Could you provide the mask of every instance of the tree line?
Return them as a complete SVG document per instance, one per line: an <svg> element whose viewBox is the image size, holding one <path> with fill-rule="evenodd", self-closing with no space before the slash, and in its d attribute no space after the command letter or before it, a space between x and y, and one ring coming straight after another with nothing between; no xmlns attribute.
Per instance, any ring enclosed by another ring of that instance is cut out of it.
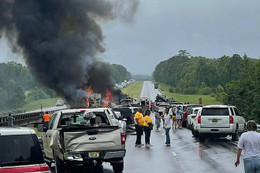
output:
<svg viewBox="0 0 260 173"><path fill-rule="evenodd" d="M58 97L54 90L49 89L44 86L35 79L28 68L28 67L22 65L15 62L10 62L6 63L0 63L0 111L19 109L27 103L33 101L41 99L51 98ZM131 79L131 73L127 71L127 69L121 65L113 64L111 66L111 70L112 80L115 82L120 82Z"/></svg>
<svg viewBox="0 0 260 173"><path fill-rule="evenodd" d="M167 84L171 86L170 92L173 92L187 94L203 94L207 95L210 94L223 103L235 105L240 109L246 119L253 119L260 122L260 59L250 58L245 54L242 57L236 53L232 56L223 56L219 58L212 59L199 56L190 56L186 50L181 50L178 55L174 56L167 60L159 63L156 67L153 73L153 79L158 82Z"/></svg>

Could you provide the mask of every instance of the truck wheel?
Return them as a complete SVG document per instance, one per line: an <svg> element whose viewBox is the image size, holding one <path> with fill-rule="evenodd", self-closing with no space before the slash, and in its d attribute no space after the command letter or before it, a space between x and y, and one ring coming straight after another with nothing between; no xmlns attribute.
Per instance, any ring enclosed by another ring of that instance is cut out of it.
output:
<svg viewBox="0 0 260 173"><path fill-rule="evenodd" d="M239 137L238 129L237 128L234 134L232 134L232 141L237 141Z"/></svg>
<svg viewBox="0 0 260 173"><path fill-rule="evenodd" d="M63 173L67 170L65 170L65 166L63 162L58 158L56 156L54 157L55 161L55 166L56 164L55 169L55 173Z"/></svg>
<svg viewBox="0 0 260 173"><path fill-rule="evenodd" d="M122 172L124 168L124 163L122 159L122 162L117 163L113 163L113 166L112 164L114 172L119 173L121 173Z"/></svg>

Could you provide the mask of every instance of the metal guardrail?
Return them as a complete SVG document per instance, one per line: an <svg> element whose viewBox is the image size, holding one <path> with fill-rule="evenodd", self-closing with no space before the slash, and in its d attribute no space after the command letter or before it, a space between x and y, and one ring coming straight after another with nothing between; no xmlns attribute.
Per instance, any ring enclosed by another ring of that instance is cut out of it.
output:
<svg viewBox="0 0 260 173"><path fill-rule="evenodd" d="M14 117L14 125L19 126L23 126L34 123L38 123L42 121L42 118L44 114L44 112L48 111L50 114L59 110L62 110L67 108L65 107L55 107L51 108L48 108L44 110L38 110L29 112L21 113L12 114L12 117ZM7 124L7 120L8 114L5 114L5 116L0 117L0 126L6 126ZM8 113L10 113L9 111Z"/></svg>

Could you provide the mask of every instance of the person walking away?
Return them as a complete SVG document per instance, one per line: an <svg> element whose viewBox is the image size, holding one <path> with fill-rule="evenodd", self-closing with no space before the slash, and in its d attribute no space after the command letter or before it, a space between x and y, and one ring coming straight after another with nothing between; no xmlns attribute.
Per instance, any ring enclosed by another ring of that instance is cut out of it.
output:
<svg viewBox="0 0 260 173"><path fill-rule="evenodd" d="M156 111L155 110L155 105L153 101L151 106L152 108L152 112Z"/></svg>
<svg viewBox="0 0 260 173"><path fill-rule="evenodd" d="M168 146L170 146L170 136L169 132L171 128L171 124L172 120L171 120L172 118L169 112L169 108L167 108L165 112L164 119L164 124L166 139L166 143L164 143Z"/></svg>
<svg viewBox="0 0 260 173"><path fill-rule="evenodd" d="M257 127L255 121L251 120L247 122L247 129L248 131L242 134L239 140L237 145L238 149L237 154L237 158L235 164L236 168L240 163L240 158L242 150L244 150L244 157L243 161L244 163L244 167L245 173L260 173L260 135L257 131L256 133Z"/></svg>
<svg viewBox="0 0 260 173"><path fill-rule="evenodd" d="M142 112L142 108L139 108L135 115L135 121L136 135L136 139L135 146L141 147L141 137L143 132L143 128L144 120Z"/></svg>
<svg viewBox="0 0 260 173"><path fill-rule="evenodd" d="M171 110L172 120L172 128L176 130L177 128L176 114L175 113L176 109L174 106Z"/></svg>
<svg viewBox="0 0 260 173"><path fill-rule="evenodd" d="M48 112L46 112L43 117L44 125L44 131L47 131L49 123L51 116Z"/></svg>
<svg viewBox="0 0 260 173"><path fill-rule="evenodd" d="M153 127L152 119L150 117L151 112L150 110L146 110L145 113L144 123L145 139L145 145L148 149L151 145L150 144L150 142L151 131Z"/></svg>
<svg viewBox="0 0 260 173"><path fill-rule="evenodd" d="M158 111L158 108L155 109L155 115L154 113L155 118L156 130L156 132L159 132L161 121L161 117Z"/></svg>
<svg viewBox="0 0 260 173"><path fill-rule="evenodd" d="M15 120L13 116L12 117L10 112L7 118L8 126L10 127L14 126L13 121Z"/></svg>
<svg viewBox="0 0 260 173"><path fill-rule="evenodd" d="M181 109L180 106L176 108L178 109L175 111L178 127L178 128L182 128L182 111L179 109Z"/></svg>

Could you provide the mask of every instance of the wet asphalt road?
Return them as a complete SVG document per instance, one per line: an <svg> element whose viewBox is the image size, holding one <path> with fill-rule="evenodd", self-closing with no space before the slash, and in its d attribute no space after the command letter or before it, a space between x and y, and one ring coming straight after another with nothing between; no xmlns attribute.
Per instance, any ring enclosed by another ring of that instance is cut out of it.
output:
<svg viewBox="0 0 260 173"><path fill-rule="evenodd" d="M232 142L230 138L225 138L209 139L204 142L201 142L192 136L191 131L185 128L181 129L175 130L170 129L171 147L164 146L165 140L164 132L163 128L159 133L153 130L151 136L151 144L154 145L150 148L140 147L134 147L136 135L132 134L127 134L126 147L125 168L123 172L126 173L195 173L243 173L243 163L241 157L241 164L237 167L234 166L237 151L236 142ZM71 172L106 173L112 173L113 170L109 163L103 163L103 166L94 168L92 170L80 167L75 167L71 169ZM158 92L159 91L154 91L153 86L150 82L144 82L143 90L140 96L145 97L152 97L154 100ZM142 136L142 143L144 143L144 136ZM154 120L154 116L152 115L152 119Z"/></svg>

